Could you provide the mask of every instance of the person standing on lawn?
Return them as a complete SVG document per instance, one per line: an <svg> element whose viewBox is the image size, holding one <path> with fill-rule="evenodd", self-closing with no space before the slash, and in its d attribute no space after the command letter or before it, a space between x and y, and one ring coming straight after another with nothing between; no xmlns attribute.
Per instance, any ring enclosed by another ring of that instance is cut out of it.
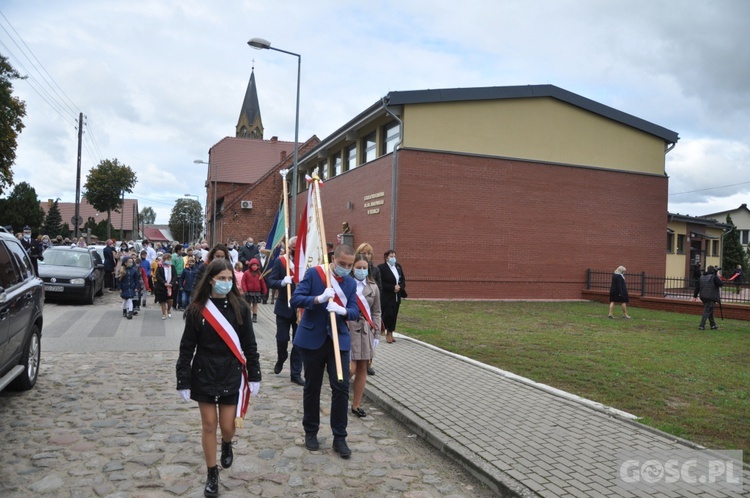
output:
<svg viewBox="0 0 750 498"><path fill-rule="evenodd" d="M694 299L700 298L704 305L704 307L699 328L701 330L705 330L706 319L710 322L710 328L714 330L718 329L714 317L714 308L716 303L720 301L720 287L724 285L718 274L718 270L711 266L709 266L706 271L697 282L694 294Z"/></svg>
<svg viewBox="0 0 750 498"><path fill-rule="evenodd" d="M613 311L615 303L621 303L624 319L631 319L627 312L627 303L629 302L629 298L624 275L626 271L625 266L619 266L613 273L610 291L610 301L608 318L613 319Z"/></svg>

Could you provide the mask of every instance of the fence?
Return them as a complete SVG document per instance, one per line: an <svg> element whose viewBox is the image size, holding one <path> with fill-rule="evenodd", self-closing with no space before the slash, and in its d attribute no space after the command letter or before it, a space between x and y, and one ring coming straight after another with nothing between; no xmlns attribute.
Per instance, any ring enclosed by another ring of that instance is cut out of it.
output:
<svg viewBox="0 0 750 498"><path fill-rule="evenodd" d="M691 278L686 278L655 276L649 276L645 272L638 274L626 274L625 278L629 295L634 295L642 297L657 297L680 300L689 300L693 298L695 287L695 280ZM722 303L750 304L750 284L724 280L724 286L720 289ZM586 280L586 290L609 290L613 273L588 269Z"/></svg>

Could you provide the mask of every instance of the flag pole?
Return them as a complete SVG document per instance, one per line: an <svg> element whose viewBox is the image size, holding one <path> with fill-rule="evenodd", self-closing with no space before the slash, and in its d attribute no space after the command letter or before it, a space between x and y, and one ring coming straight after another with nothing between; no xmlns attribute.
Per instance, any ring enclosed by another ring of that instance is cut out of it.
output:
<svg viewBox="0 0 750 498"><path fill-rule="evenodd" d="M282 183L283 185L283 196L284 218L285 223L284 232L285 256L287 260L286 269L286 277L290 276L290 263L291 249L289 246L289 236L288 232L289 222L289 215L287 199L287 186L286 177L289 171L288 169L281 169L280 173L283 179ZM292 293L291 288L291 284L287 284L286 288L287 290L288 305L291 309L291 297Z"/></svg>
<svg viewBox="0 0 750 498"><path fill-rule="evenodd" d="M315 199L315 205L316 215L318 222L318 227L322 250L326 279L326 287L331 288L331 281L328 257L326 247L327 247L326 238L321 206L319 188L319 177L316 171L313 174L313 184ZM330 311L331 328L337 377L339 382L343 382L343 374L339 346L337 323L335 312ZM329 303L333 302L332 297L329 301Z"/></svg>

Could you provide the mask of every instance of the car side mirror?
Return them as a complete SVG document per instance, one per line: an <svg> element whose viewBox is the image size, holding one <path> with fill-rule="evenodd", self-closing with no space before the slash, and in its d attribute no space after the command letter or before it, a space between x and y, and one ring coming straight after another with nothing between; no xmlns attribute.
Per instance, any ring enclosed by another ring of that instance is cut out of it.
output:
<svg viewBox="0 0 750 498"><path fill-rule="evenodd" d="M104 269L104 265L102 264L96 264L95 267L95 269L102 270Z"/></svg>

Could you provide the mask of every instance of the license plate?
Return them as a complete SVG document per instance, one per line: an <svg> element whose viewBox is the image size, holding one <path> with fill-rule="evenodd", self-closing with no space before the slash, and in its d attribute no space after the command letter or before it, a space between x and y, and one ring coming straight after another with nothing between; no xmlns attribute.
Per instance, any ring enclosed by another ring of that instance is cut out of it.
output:
<svg viewBox="0 0 750 498"><path fill-rule="evenodd" d="M52 292L61 292L65 291L63 286L45 285L44 287L45 291Z"/></svg>

